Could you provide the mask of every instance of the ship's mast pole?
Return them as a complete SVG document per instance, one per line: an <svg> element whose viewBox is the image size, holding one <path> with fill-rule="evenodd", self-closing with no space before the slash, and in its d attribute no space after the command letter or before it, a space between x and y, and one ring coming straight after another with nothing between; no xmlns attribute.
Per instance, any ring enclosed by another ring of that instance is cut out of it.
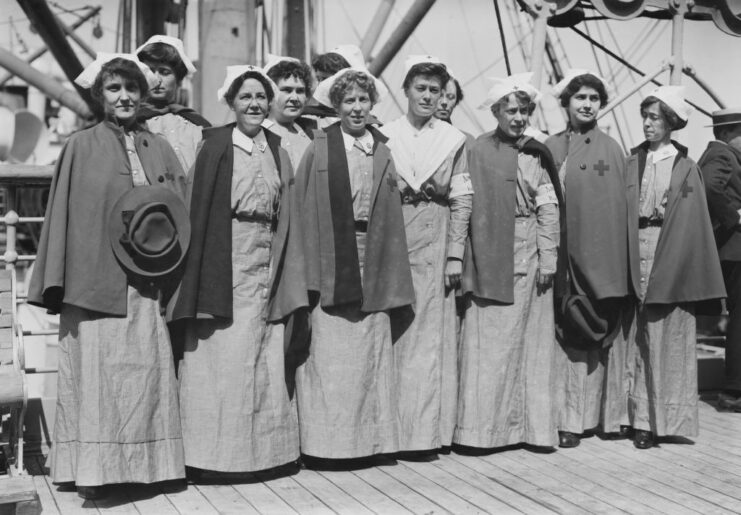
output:
<svg viewBox="0 0 741 515"><path fill-rule="evenodd" d="M670 84L675 85L680 85L684 66L683 55L683 36L684 16L687 11L687 0L670 0L670 4L673 16L672 23L672 53L673 65L670 77Z"/></svg>
<svg viewBox="0 0 741 515"><path fill-rule="evenodd" d="M367 59L369 58L388 19L396 0L382 0L373 18L361 43L361 51L363 56Z"/></svg>
<svg viewBox="0 0 741 515"><path fill-rule="evenodd" d="M532 81L533 86L539 89L541 85L543 74L544 61L546 53L547 25L548 17L552 15L555 11L555 4L548 1L540 0L536 0L530 3L531 6L530 13L534 20L532 49L531 52L532 57L531 70L534 73Z"/></svg>

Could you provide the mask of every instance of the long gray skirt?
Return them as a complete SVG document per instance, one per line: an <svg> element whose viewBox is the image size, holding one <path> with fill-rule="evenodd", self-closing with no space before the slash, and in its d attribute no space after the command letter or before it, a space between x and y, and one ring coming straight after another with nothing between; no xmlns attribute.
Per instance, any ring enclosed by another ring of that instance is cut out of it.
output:
<svg viewBox="0 0 741 515"><path fill-rule="evenodd" d="M241 221L232 219L233 321L198 320L190 322L186 330L184 355L180 367L180 402L186 465L220 472L251 472L274 467L297 459L299 455L296 403L289 398L284 369L283 325L266 324L266 308L268 299L271 228L270 223Z"/></svg>
<svg viewBox="0 0 741 515"><path fill-rule="evenodd" d="M311 312L311 341L306 359L297 369L296 380L301 448L302 453L317 457L337 459L362 457L382 453L390 453L398 450L398 427L395 408L396 390L394 380L393 355L390 320L387 312L361 313L358 303L325 309L318 305ZM362 272L366 233L357 233L357 240Z"/></svg>
<svg viewBox="0 0 741 515"><path fill-rule="evenodd" d="M396 330L403 332L394 343L395 379L398 389L398 410L401 451L427 450L451 445L456 419L457 389L457 320L454 291L446 291L444 281L447 247L447 235L450 212L448 206L432 202L421 202L417 204L403 204L403 210L412 276L416 299L413 316L400 320Z"/></svg>
<svg viewBox="0 0 741 515"><path fill-rule="evenodd" d="M155 292L129 286L127 294L127 317L111 317L70 305L63 305L60 321L58 393L53 445L49 457L49 465L53 482L74 482L79 486L95 486L114 483L147 483L184 478L183 444L178 410L177 387L170 343L165 322Z"/></svg>
<svg viewBox="0 0 741 515"><path fill-rule="evenodd" d="M533 217L528 226L518 225L526 235L529 228L531 237L522 248L522 255L516 253L516 260L527 259L526 273L514 277L514 304L506 305L473 296L466 300L466 309L461 332L459 358L460 378L457 422L453 442L462 445L485 448L498 447L521 443L543 446L554 446L559 442L553 408L552 370L555 344L553 336L555 330L552 289L538 295L535 281L538 265Z"/></svg>

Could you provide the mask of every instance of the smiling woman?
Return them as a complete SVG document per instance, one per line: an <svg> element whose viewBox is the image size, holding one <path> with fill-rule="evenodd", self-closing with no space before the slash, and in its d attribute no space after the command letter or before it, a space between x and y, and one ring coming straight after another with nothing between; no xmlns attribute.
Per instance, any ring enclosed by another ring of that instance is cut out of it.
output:
<svg viewBox="0 0 741 515"><path fill-rule="evenodd" d="M295 460L299 453L295 401L290 399L284 378L284 325L266 323L267 309L271 290L270 275L274 262L274 231L280 209L288 209L288 184L293 174L291 163L277 136L261 126L275 96L275 84L257 66L239 65L228 67L224 83L217 96L235 112L236 123L204 131L204 141L194 165L191 194L191 219L193 223L193 242L173 317L176 323L184 324L185 348L180 370L180 402L186 465L193 468L229 472L243 472L267 469Z"/></svg>

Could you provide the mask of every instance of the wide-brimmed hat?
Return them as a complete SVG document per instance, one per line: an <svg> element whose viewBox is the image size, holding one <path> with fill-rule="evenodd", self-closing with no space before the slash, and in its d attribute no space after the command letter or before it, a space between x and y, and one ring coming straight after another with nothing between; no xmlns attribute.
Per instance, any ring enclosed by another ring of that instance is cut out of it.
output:
<svg viewBox="0 0 741 515"><path fill-rule="evenodd" d="M615 308L614 303L594 300L584 295L570 294L561 299L560 312L560 325L563 332L562 336L567 335L565 339L578 346L597 347L610 344L613 336L620 326L620 310Z"/></svg>
<svg viewBox="0 0 741 515"><path fill-rule="evenodd" d="M128 191L115 203L108 220L109 237L114 254L123 268L133 274L151 278L164 276L176 269L184 259L190 242L191 230L189 218L185 204L175 193L163 186L154 185L136 187Z"/></svg>
<svg viewBox="0 0 741 515"><path fill-rule="evenodd" d="M712 123L705 127L709 127L727 125L741 124L741 107L733 107L735 108L730 108L719 110L712 112Z"/></svg>
<svg viewBox="0 0 741 515"><path fill-rule="evenodd" d="M173 47L176 51L180 59L183 63L186 69L188 77L192 77L196 70L196 69L189 57L185 53L183 41L175 37L164 35L153 35L143 44L136 49L135 53L138 57L139 53L147 47L148 45L156 43L162 43Z"/></svg>

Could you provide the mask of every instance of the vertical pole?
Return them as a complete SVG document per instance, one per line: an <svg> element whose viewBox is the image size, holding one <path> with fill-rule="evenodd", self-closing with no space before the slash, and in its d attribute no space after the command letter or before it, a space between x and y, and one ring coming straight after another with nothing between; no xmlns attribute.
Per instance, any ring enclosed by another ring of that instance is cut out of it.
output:
<svg viewBox="0 0 741 515"><path fill-rule="evenodd" d="M687 10L687 0L671 0L673 16L672 23L672 49L673 65L670 78L670 84L675 85L681 84L684 65L683 58L683 37L684 15Z"/></svg>
<svg viewBox="0 0 741 515"><path fill-rule="evenodd" d="M531 53L532 57L531 70L534 73L532 82L535 88L540 88L543 75L543 69L546 50L547 24L547 20L551 13L553 6L550 2L539 0L533 4L533 8L530 14L534 17L533 40Z"/></svg>
<svg viewBox="0 0 741 515"><path fill-rule="evenodd" d="M132 23L132 0L122 0L123 10L122 42L122 46L121 51L124 53L129 53L132 49L131 45Z"/></svg>
<svg viewBox="0 0 741 515"><path fill-rule="evenodd" d="M282 54L304 60L305 56L306 29L304 11L305 7L304 0L286 0L286 9L284 23L285 28L284 33L285 40L283 46Z"/></svg>
<svg viewBox="0 0 741 515"><path fill-rule="evenodd" d="M14 269L18 256L16 248L17 229L17 225L19 221L19 217L16 211L16 186L6 186L5 196L6 194L5 203L6 212L3 220L6 225L6 250L4 254L5 269Z"/></svg>

